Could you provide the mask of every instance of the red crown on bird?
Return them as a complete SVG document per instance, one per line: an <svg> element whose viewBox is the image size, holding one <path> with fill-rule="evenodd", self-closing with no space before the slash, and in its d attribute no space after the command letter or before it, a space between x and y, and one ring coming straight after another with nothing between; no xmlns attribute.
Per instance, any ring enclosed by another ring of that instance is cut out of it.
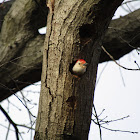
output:
<svg viewBox="0 0 140 140"><path fill-rule="evenodd" d="M84 64L85 63L87 62L83 59L78 59L77 62L79 61Z"/></svg>

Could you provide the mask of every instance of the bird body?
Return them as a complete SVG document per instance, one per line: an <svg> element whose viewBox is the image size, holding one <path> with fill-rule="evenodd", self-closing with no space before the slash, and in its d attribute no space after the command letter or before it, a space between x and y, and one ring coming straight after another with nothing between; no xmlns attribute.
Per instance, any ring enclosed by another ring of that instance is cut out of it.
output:
<svg viewBox="0 0 140 140"><path fill-rule="evenodd" d="M87 64L86 61L82 59L78 59L72 69L73 74L79 76L83 75L86 71L87 66L88 62Z"/></svg>

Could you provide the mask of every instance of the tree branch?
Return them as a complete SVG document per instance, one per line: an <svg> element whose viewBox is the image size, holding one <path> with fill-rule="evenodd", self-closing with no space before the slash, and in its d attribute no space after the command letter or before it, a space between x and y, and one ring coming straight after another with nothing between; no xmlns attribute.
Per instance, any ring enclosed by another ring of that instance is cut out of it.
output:
<svg viewBox="0 0 140 140"><path fill-rule="evenodd" d="M101 127L107 130L113 131L116 132L123 132L135 134L138 134L138 132L130 131L124 130L112 129L102 126Z"/></svg>
<svg viewBox="0 0 140 140"><path fill-rule="evenodd" d="M101 126L98 118L99 116L98 117L97 113L94 103L93 104L93 108L95 113L95 117L97 121L97 125L99 126L100 140L102 140L102 135Z"/></svg>
<svg viewBox="0 0 140 140"><path fill-rule="evenodd" d="M110 58L111 59L120 67L126 70L131 70L132 71L133 70L138 71L139 70L140 72L140 68L137 69L127 68L119 64L109 52L102 46L101 47L103 50Z"/></svg>
<svg viewBox="0 0 140 140"><path fill-rule="evenodd" d="M15 0L10 0L12 1L3 2L5 3L0 3L0 30L1 32L2 23L3 25L4 18L7 13Z"/></svg>
<svg viewBox="0 0 140 140"><path fill-rule="evenodd" d="M137 49L139 47L140 33L140 19L139 21L140 15L140 9L139 9L123 17L118 18L120 19L113 20L109 26L108 30L104 38L103 45L110 53L114 58L116 60L128 53L132 51L133 49ZM100 62L103 62L111 60L109 56L103 51L102 51L100 59Z"/></svg>
<svg viewBox="0 0 140 140"><path fill-rule="evenodd" d="M43 44L44 38L44 36L39 35L33 40L32 40L26 44L25 48L22 52L20 56L21 57L16 57L16 58L11 60L4 63L0 67L0 80L1 78L0 85L0 101L4 100L4 99L25 87L34 83L40 80L41 74L41 69L42 53L41 49L42 49L40 44ZM13 62L15 63L10 63ZM17 87L18 85L18 89Z"/></svg>
<svg viewBox="0 0 140 140"><path fill-rule="evenodd" d="M18 132L19 133L17 126L10 117L7 113L0 104L0 109L8 120L11 125L12 123L12 125L15 129L16 135L16 139L19 140Z"/></svg>

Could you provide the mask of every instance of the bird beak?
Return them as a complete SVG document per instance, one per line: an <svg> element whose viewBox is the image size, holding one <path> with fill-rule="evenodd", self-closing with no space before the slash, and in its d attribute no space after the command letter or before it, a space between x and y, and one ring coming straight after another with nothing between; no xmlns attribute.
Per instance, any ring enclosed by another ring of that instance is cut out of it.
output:
<svg viewBox="0 0 140 140"><path fill-rule="evenodd" d="M87 63L85 63L82 65L86 66L89 64Z"/></svg>

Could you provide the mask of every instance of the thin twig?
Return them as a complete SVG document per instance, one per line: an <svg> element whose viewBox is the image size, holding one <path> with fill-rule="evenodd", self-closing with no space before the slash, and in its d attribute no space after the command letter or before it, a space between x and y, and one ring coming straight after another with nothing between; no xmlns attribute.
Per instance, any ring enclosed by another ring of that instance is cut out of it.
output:
<svg viewBox="0 0 140 140"><path fill-rule="evenodd" d="M104 120L109 116L106 116L102 119L100 119L100 122L104 122Z"/></svg>
<svg viewBox="0 0 140 140"><path fill-rule="evenodd" d="M32 127L29 127L25 125L21 124L15 124L20 127L24 127L32 130L36 130Z"/></svg>
<svg viewBox="0 0 140 140"><path fill-rule="evenodd" d="M120 74L122 81L122 82L125 88L125 83L122 72L120 66L119 68Z"/></svg>
<svg viewBox="0 0 140 140"><path fill-rule="evenodd" d="M103 128L107 130L118 132L124 132L136 134L139 132L136 132L124 130L113 129L102 126L102 125L107 124L111 122L122 120L129 117L129 115L115 120L105 121L104 121L100 119L99 119L95 111L96 116L95 114L94 117L95 115L96 119L98 118L98 119L97 122L93 119L92 120L95 124L99 126L100 124L100 129ZM104 123L99 123L102 122ZM93 107L94 107L94 106L93 105Z"/></svg>
<svg viewBox="0 0 140 140"><path fill-rule="evenodd" d="M10 104L14 107L20 111L21 111L21 109L10 101L11 100L7 99L8 104Z"/></svg>
<svg viewBox="0 0 140 140"><path fill-rule="evenodd" d="M4 139L8 140L8 138L10 127L10 122L7 129L6 138Z"/></svg>
<svg viewBox="0 0 140 140"><path fill-rule="evenodd" d="M133 70L137 71L140 70L140 69L135 69L127 68L119 64L109 52L102 46L101 47L106 54L111 58L109 59L112 59L117 65L126 70Z"/></svg>
<svg viewBox="0 0 140 140"><path fill-rule="evenodd" d="M12 89L8 88L7 86L2 84L1 82L0 84L3 88L8 89L12 94L13 92L13 94L23 105L26 109L28 109L21 99L14 93ZM10 77L15 83L18 89L19 92L20 90L17 85L15 80L10 76ZM37 117L35 116L30 112L31 115L35 118Z"/></svg>
<svg viewBox="0 0 140 140"><path fill-rule="evenodd" d="M104 108L102 111L98 116L98 118L102 115L105 110Z"/></svg>
<svg viewBox="0 0 140 140"><path fill-rule="evenodd" d="M139 70L140 68L140 67L136 61L133 62L138 66Z"/></svg>
<svg viewBox="0 0 140 140"><path fill-rule="evenodd" d="M108 124L108 123L117 121L125 119L131 116L128 116L130 115L117 119L108 121L99 121L104 123L101 123L101 125L104 124Z"/></svg>
<svg viewBox="0 0 140 140"><path fill-rule="evenodd" d="M21 90L20 92L22 96L22 101L23 99L25 106L26 104L27 110L29 117L31 127L32 129L32 122L31 113L28 107L26 99L23 93L22 92ZM32 138L32 130L31 132L31 140ZM29 130L30 130L30 129L29 128Z"/></svg>
<svg viewBox="0 0 140 140"><path fill-rule="evenodd" d="M2 124L0 124L0 126L4 127L4 128L8 129L8 127ZM9 128L10 131L15 132L14 130L10 129Z"/></svg>
<svg viewBox="0 0 140 140"><path fill-rule="evenodd" d="M96 84L97 85L104 71L108 64L108 63L107 61L105 65L100 73L100 75L98 77Z"/></svg>
<svg viewBox="0 0 140 140"><path fill-rule="evenodd" d="M127 41L120 36L119 37L120 39L130 47L134 49L139 50L138 48L132 45Z"/></svg>
<svg viewBox="0 0 140 140"><path fill-rule="evenodd" d="M29 57L36 54L40 53L40 51L34 53L33 54L20 56L6 62L0 65L0 68L9 63L12 63L17 60L25 57Z"/></svg>
<svg viewBox="0 0 140 140"><path fill-rule="evenodd" d="M135 134L138 134L138 132L129 131L123 130L116 130L118 129L114 130L116 129L112 129L102 126L101 127L107 130L118 132L123 132Z"/></svg>
<svg viewBox="0 0 140 140"><path fill-rule="evenodd" d="M95 106L93 103L93 108L95 113L96 121L97 119L97 124L99 127L100 139L101 140L102 140L102 136L101 127L99 122L98 117Z"/></svg>
<svg viewBox="0 0 140 140"><path fill-rule="evenodd" d="M35 118L37 117L33 115L30 111L26 105L26 101L24 105L23 101L25 100L22 101L15 93L13 93L19 100L21 102L31 115L32 116ZM14 82L16 87L18 91L22 93L16 82L11 76L10 74L9 76L13 82Z"/></svg>
<svg viewBox="0 0 140 140"><path fill-rule="evenodd" d="M14 94L15 98L16 96L17 98L23 105L27 110L28 108L27 107L23 102L18 96ZM35 118L37 117L35 116L30 112L31 115Z"/></svg>
<svg viewBox="0 0 140 140"><path fill-rule="evenodd" d="M127 40L123 39L121 36L117 36L125 43L130 47L137 50L137 51L140 51L139 47L136 47L130 44L138 36L140 35L140 33L139 33L132 38L129 42ZM126 30L120 29L119 28L115 28L115 27L108 27L108 29L112 29L119 33L119 32L126 32ZM139 19L137 19L139 21ZM118 31L120 31L118 32Z"/></svg>

